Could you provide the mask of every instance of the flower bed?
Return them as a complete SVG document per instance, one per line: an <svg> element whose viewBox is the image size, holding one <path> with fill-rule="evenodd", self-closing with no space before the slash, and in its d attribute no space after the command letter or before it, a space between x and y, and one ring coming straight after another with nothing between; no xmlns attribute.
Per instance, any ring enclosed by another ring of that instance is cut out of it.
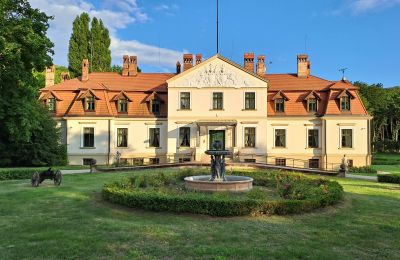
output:
<svg viewBox="0 0 400 260"><path fill-rule="evenodd" d="M180 213L184 212L217 216L230 216L272 214L284 215L305 212L337 203L343 197L343 188L336 182L318 178L312 178L292 172L250 170L242 171L233 171L232 174L252 177L256 186L252 191L245 193L205 193L189 191L185 189L182 181L184 177L188 176L206 174L206 172L187 170L179 170L174 174L166 175L161 173L149 175L137 175L123 181L106 184L103 189L103 197L109 201L126 206L156 211L170 211ZM272 200L262 188L274 188L277 196Z"/></svg>

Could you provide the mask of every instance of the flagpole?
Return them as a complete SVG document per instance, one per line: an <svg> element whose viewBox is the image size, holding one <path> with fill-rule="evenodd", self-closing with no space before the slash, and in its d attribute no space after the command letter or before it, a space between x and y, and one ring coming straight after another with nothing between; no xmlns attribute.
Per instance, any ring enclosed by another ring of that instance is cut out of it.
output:
<svg viewBox="0 0 400 260"><path fill-rule="evenodd" d="M217 5L217 14L216 18L217 18L216 22L217 28L216 36L217 42L217 47L216 45L217 49L217 53L219 53L219 27L218 14L218 10L219 12L218 7L218 0L216 1Z"/></svg>

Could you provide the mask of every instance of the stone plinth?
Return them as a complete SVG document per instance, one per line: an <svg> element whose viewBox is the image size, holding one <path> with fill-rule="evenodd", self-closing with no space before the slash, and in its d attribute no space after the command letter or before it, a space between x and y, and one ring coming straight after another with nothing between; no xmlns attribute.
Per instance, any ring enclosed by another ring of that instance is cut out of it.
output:
<svg viewBox="0 0 400 260"><path fill-rule="evenodd" d="M241 176L226 176L226 181L211 181L210 176L206 175L199 176L191 176L185 178L185 187L190 190L202 191L209 192L228 191L237 192L242 192L251 190L253 186L253 179L249 177Z"/></svg>

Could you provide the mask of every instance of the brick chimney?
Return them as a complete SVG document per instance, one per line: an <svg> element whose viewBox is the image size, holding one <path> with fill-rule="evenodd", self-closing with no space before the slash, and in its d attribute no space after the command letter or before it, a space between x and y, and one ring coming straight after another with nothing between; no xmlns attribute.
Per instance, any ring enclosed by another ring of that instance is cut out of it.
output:
<svg viewBox="0 0 400 260"><path fill-rule="evenodd" d="M308 59L308 55L304 54L299 54L301 55L297 55L297 76L300 78L306 78L310 76L310 62Z"/></svg>
<svg viewBox="0 0 400 260"><path fill-rule="evenodd" d="M176 67L176 74L180 74L181 72L181 63L178 61L177 60Z"/></svg>
<svg viewBox="0 0 400 260"><path fill-rule="evenodd" d="M245 69L250 71L254 73L254 53L245 53L244 56L244 67Z"/></svg>
<svg viewBox="0 0 400 260"><path fill-rule="evenodd" d="M200 64L202 61L202 54L196 54L196 65Z"/></svg>
<svg viewBox="0 0 400 260"><path fill-rule="evenodd" d="M52 66L45 69L45 87L49 87L54 85L55 81L55 65L52 65Z"/></svg>
<svg viewBox="0 0 400 260"><path fill-rule="evenodd" d="M66 81L70 79L70 73L68 72L62 72L60 76L61 78L61 82L62 82Z"/></svg>
<svg viewBox="0 0 400 260"><path fill-rule="evenodd" d="M129 56L127 55L123 55L123 61L122 72L122 76L128 76L129 72Z"/></svg>
<svg viewBox="0 0 400 260"><path fill-rule="evenodd" d="M84 81L90 80L89 79L89 63L88 59L83 59L82 64L82 73L81 80Z"/></svg>
<svg viewBox="0 0 400 260"><path fill-rule="evenodd" d="M260 55L256 58L258 59L256 67L256 72L258 75L263 76L266 72L265 59L265 55Z"/></svg>
<svg viewBox="0 0 400 260"><path fill-rule="evenodd" d="M185 71L193 67L193 55L191 54L185 54L183 55L184 71Z"/></svg>
<svg viewBox="0 0 400 260"><path fill-rule="evenodd" d="M130 56L129 67L129 76L137 76L138 71L137 70L137 56Z"/></svg>

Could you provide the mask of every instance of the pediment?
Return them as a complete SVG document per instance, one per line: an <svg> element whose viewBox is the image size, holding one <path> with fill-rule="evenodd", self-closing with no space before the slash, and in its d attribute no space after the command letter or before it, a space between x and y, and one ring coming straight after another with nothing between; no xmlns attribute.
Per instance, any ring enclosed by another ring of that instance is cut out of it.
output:
<svg viewBox="0 0 400 260"><path fill-rule="evenodd" d="M245 70L240 66L224 58L222 58L218 55L216 55L211 58L176 76L167 81L168 83L168 87L178 87L209 88L218 87L235 88L258 87L267 87L267 81L252 73Z"/></svg>

